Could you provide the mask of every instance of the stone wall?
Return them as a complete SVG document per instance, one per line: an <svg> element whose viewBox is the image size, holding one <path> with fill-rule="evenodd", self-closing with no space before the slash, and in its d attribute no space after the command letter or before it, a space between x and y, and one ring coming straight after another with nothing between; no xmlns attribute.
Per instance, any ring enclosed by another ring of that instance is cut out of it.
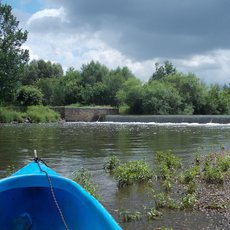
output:
<svg viewBox="0 0 230 230"><path fill-rule="evenodd" d="M59 107L53 107L54 110L60 114L62 119L68 122L84 121L87 122L98 121L102 121L104 120L106 115L114 115L118 114L118 109L110 108L81 108Z"/></svg>

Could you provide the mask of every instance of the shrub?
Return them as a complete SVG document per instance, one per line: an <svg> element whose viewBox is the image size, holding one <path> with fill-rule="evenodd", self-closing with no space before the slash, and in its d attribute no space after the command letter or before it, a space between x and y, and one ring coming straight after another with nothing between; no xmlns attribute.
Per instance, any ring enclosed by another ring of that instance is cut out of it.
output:
<svg viewBox="0 0 230 230"><path fill-rule="evenodd" d="M19 105L26 106L38 105L42 104L43 95L41 91L37 88L33 86L25 85L27 86L22 86L19 90L16 96L17 101L21 104Z"/></svg>
<svg viewBox="0 0 230 230"><path fill-rule="evenodd" d="M60 119L60 115L54 111L49 108L50 107L42 106L31 106L27 108L27 114L31 122L43 122L41 123L50 122L55 122Z"/></svg>
<svg viewBox="0 0 230 230"><path fill-rule="evenodd" d="M114 170L114 174L115 178L118 182L118 187L122 187L128 185L130 185L137 182L138 183L146 181L152 178L153 174L152 170L149 167L144 161L140 160L138 161L132 161L125 163L124 163L119 166Z"/></svg>

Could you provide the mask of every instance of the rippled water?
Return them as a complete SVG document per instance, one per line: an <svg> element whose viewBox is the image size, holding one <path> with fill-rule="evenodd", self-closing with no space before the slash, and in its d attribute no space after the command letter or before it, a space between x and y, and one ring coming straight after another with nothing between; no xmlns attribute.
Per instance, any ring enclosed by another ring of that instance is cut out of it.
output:
<svg viewBox="0 0 230 230"><path fill-rule="evenodd" d="M38 153L48 164L52 168L64 176L71 178L74 172L82 167L87 168L92 174L94 180L103 199L103 203L106 207L115 217L120 222L117 211L123 209L133 209L138 210L143 209L143 205L149 205L153 200L146 191L144 186L134 186L126 189L118 190L115 182L110 175L105 173L103 169L103 165L106 158L112 155L116 155L123 161L137 159L145 159L154 169L154 155L156 151L170 149L183 158L184 163L190 163L197 151L205 153L212 151L219 150L221 146L230 149L230 125L204 124L205 125L193 124L179 124L131 123L108 123L70 123L48 124L14 124L0 125L0 177L4 172L9 164L14 164L16 168L20 168L31 160L33 156L33 150L37 149ZM139 222L124 224L120 224L126 229L151 229L158 226L171 226L175 229L200 229L212 226L216 220L210 219L201 213L188 212L168 211L166 217L156 221L151 221L143 220Z"/></svg>

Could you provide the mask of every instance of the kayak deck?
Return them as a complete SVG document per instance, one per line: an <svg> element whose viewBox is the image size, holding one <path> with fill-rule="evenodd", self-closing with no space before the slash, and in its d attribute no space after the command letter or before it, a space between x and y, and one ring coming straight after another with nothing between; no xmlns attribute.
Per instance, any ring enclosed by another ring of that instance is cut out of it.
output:
<svg viewBox="0 0 230 230"><path fill-rule="evenodd" d="M20 170L12 176L2 180L0 184L0 223L1 229L30 229L35 230L39 229L48 230L54 229L57 230L65 229L62 219L53 199L52 195L46 175L38 170L35 174L27 173L21 173L26 168ZM99 202L85 191L80 185L66 178L60 176L51 170L50 175L54 191L55 197L62 212L69 229L101 229L121 229L115 221ZM37 167L33 163L31 167ZM25 228L19 228L20 225Z"/></svg>

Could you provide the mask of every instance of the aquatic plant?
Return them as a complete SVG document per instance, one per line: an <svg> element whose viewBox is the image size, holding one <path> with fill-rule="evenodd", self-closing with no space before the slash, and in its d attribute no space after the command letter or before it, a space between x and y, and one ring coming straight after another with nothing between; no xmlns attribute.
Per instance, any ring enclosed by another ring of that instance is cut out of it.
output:
<svg viewBox="0 0 230 230"><path fill-rule="evenodd" d="M117 156L111 156L110 158L106 159L105 164L104 162L104 167L102 168L104 168L106 172L111 172L120 165L120 161Z"/></svg>
<svg viewBox="0 0 230 230"><path fill-rule="evenodd" d="M194 161L196 163L194 164L198 166L199 164L200 166L201 160L201 158L199 153L196 153Z"/></svg>
<svg viewBox="0 0 230 230"><path fill-rule="evenodd" d="M114 171L114 176L118 183L118 187L121 187L133 184L134 183L138 183L150 180L153 176L153 172L150 168L147 163L146 163L142 160L138 160L136 161L130 161L122 164L117 167Z"/></svg>
<svg viewBox="0 0 230 230"><path fill-rule="evenodd" d="M194 166L189 168L185 170L184 177L184 183L190 183L192 181L196 180L196 179L200 174L200 169L199 164L198 166Z"/></svg>
<svg viewBox="0 0 230 230"><path fill-rule="evenodd" d="M137 211L134 211L127 210L123 211L120 211L120 215L122 219L123 222L128 222L137 221L141 220L142 216L141 212Z"/></svg>
<svg viewBox="0 0 230 230"><path fill-rule="evenodd" d="M197 188L197 184L195 180L193 180L189 182L187 186L186 193L187 194L192 194L196 192Z"/></svg>
<svg viewBox="0 0 230 230"><path fill-rule="evenodd" d="M97 187L93 184L92 180L92 176L90 172L86 169L85 168L81 168L81 169L74 173L74 177L73 180L79 184L88 192L93 196L98 199L102 198L97 194Z"/></svg>
<svg viewBox="0 0 230 230"><path fill-rule="evenodd" d="M159 211L155 208L151 208L151 209L147 211L147 218L150 220L154 220L159 218L162 217L163 213L162 215L162 212Z"/></svg>
<svg viewBox="0 0 230 230"><path fill-rule="evenodd" d="M163 192L159 193L154 195L155 207L158 208L156 209L161 208L176 209L179 208L177 201L172 198L167 194L166 194Z"/></svg>
<svg viewBox="0 0 230 230"><path fill-rule="evenodd" d="M225 154L218 156L216 160L216 166L223 172L227 172L230 168L230 155L229 153L225 153Z"/></svg>
<svg viewBox="0 0 230 230"><path fill-rule="evenodd" d="M192 194L188 194L184 197L182 199L180 206L181 209L194 209L196 205L198 200L197 199L196 195L194 193Z"/></svg>
<svg viewBox="0 0 230 230"><path fill-rule="evenodd" d="M182 162L181 158L178 157L169 150L169 151L164 152L160 152L160 151L156 153L156 159L161 165L164 164L168 167L168 169L174 170L172 169L178 169L182 167Z"/></svg>
<svg viewBox="0 0 230 230"><path fill-rule="evenodd" d="M204 177L203 177L206 183L217 184L223 184L224 180L224 175L220 168L217 166L210 166L205 168Z"/></svg>
<svg viewBox="0 0 230 230"><path fill-rule="evenodd" d="M172 185L173 185L171 180L169 179L171 178L169 178L165 179L162 183L162 186L165 190L167 192L171 191L172 187Z"/></svg>

